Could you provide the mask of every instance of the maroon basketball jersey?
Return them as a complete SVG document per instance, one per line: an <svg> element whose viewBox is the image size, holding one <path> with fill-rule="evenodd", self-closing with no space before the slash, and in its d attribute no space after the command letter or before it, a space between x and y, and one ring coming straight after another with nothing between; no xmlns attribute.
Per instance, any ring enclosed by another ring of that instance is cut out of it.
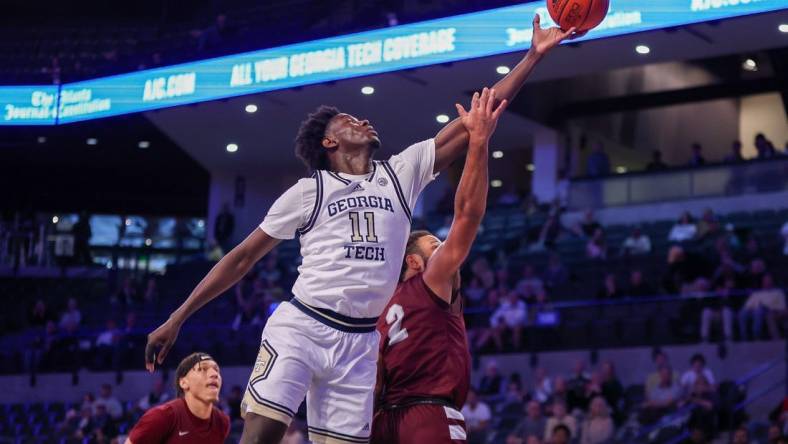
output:
<svg viewBox="0 0 788 444"><path fill-rule="evenodd" d="M423 397L433 397L444 398L453 403L459 410L464 404L470 381L470 358L462 310L462 301L458 291L452 296L453 304L449 304L436 295L424 281L421 273L400 284L378 321L377 328L381 335L378 381L380 393L379 405L397 404L409 399Z"/></svg>
<svg viewBox="0 0 788 444"><path fill-rule="evenodd" d="M222 444L229 434L230 426L229 417L220 410L213 406L210 419L202 419L195 416L189 409L183 398L178 398L150 409L143 415L131 431L128 438L134 444L189 444L193 443L208 444Z"/></svg>

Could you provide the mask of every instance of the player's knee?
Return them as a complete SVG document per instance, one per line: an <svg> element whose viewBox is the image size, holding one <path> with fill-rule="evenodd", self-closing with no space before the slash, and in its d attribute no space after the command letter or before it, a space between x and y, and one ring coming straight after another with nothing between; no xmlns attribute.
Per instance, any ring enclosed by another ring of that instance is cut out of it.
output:
<svg viewBox="0 0 788 444"><path fill-rule="evenodd" d="M278 444L282 439L287 429L287 425L279 421L249 412L245 416L243 433L240 442L242 444Z"/></svg>

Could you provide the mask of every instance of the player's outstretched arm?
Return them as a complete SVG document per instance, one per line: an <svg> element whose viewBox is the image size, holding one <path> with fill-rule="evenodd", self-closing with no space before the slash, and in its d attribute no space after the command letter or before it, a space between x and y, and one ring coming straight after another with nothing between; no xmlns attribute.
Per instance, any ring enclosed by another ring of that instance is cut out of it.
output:
<svg viewBox="0 0 788 444"><path fill-rule="evenodd" d="M538 62L553 48L566 39L573 39L581 36L586 33L575 33L575 27L565 32L556 27L541 29L539 15L536 15L533 22L533 35L531 47L522 60L502 79L493 86L497 93L496 98L496 104L502 100L512 101L534 69ZM435 138L435 150L434 173L438 173L448 167L468 150L469 134L458 117L442 128Z"/></svg>
<svg viewBox="0 0 788 444"><path fill-rule="evenodd" d="M461 105L456 104L460 117L460 121L469 134L469 147L462 175L455 195L454 216L447 238L429 259L423 278L426 284L441 298L450 303L457 272L466 258L469 252L485 213L489 183L488 178L488 142L508 101L504 99L495 106L497 90L485 88L481 94L474 93L470 109L466 111Z"/></svg>
<svg viewBox="0 0 788 444"><path fill-rule="evenodd" d="M253 265L278 244L280 240L270 236L261 229L255 229L249 236L220 260L195 288L184 303L172 313L166 322L149 334L145 352L145 359L147 371L153 371L156 364L161 364L176 340L181 326L191 315L204 305L212 300L235 284L251 269Z"/></svg>

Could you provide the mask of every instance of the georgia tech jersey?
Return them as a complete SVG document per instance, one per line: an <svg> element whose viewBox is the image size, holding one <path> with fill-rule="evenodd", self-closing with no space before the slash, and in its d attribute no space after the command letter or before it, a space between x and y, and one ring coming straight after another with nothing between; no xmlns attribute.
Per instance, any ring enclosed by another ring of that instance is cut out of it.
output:
<svg viewBox="0 0 788 444"><path fill-rule="evenodd" d="M274 203L260 227L270 236L280 239L291 239L298 234L303 260L292 293L303 303L354 318L373 318L379 316L396 288L407 241L411 228L412 210L422 190L435 177L433 173L435 152L434 139L429 139L415 144L386 161L374 161L371 174L357 176L322 170L316 171L311 178L301 179Z"/></svg>

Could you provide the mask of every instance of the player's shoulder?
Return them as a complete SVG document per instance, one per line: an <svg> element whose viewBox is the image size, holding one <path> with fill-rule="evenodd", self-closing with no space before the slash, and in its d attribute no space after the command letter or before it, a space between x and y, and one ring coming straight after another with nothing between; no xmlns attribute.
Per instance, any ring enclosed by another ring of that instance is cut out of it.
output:
<svg viewBox="0 0 788 444"><path fill-rule="evenodd" d="M218 419L221 423L223 428L229 428L230 424L230 419L228 415L221 409L215 405L213 407L213 411L217 416Z"/></svg>
<svg viewBox="0 0 788 444"><path fill-rule="evenodd" d="M149 411L159 415L170 416L174 414L179 410L186 408L185 403L182 398L176 398L151 408Z"/></svg>

